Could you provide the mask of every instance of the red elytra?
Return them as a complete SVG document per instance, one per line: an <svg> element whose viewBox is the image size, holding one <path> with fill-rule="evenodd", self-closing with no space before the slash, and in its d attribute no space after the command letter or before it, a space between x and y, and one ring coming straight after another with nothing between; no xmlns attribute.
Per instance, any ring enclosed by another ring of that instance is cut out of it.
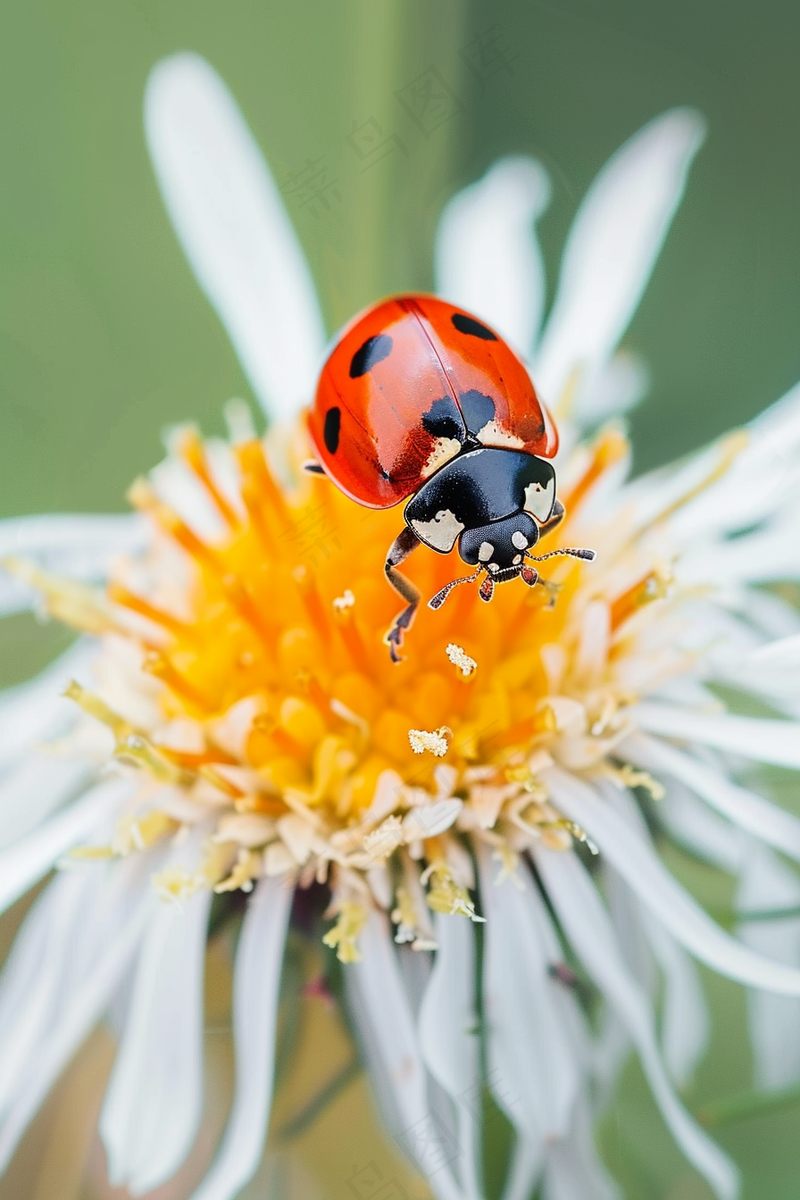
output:
<svg viewBox="0 0 800 1200"><path fill-rule="evenodd" d="M558 449L558 435L551 417L539 400L527 370L516 354L496 332L459 308L432 296L415 294L392 297L362 312L346 327L323 368L309 420L311 438L322 465L341 490L362 505L386 509L409 497L438 468L460 451L468 427L479 445L520 450L551 459Z"/></svg>

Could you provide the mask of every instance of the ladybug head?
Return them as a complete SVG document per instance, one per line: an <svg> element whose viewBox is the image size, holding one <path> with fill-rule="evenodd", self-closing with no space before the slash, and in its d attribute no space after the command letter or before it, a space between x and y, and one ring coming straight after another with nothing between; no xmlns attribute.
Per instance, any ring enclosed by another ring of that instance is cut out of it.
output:
<svg viewBox="0 0 800 1200"><path fill-rule="evenodd" d="M468 564L482 567L499 582L508 580L519 574L524 562L525 554L537 543L539 536L538 525L527 512L519 512L507 517L472 529L464 530L459 539L459 552L462 559Z"/></svg>

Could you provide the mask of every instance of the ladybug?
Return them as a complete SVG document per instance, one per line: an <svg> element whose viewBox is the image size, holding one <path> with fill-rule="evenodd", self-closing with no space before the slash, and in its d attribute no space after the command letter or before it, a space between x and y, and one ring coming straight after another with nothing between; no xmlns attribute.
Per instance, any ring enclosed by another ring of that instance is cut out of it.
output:
<svg viewBox="0 0 800 1200"><path fill-rule="evenodd" d="M407 604L385 636L393 661L400 661L398 651L420 602L420 592L397 568L421 544L440 554L451 553L457 542L461 558L476 569L471 575L454 580L428 602L437 610L455 585L482 579L478 595L488 603L496 585L518 578L532 588L538 580L531 548L563 519L565 509L557 497L552 459L558 449L558 435L551 417L538 398L525 366L498 333L469 313L431 295L408 294L387 299L362 312L346 327L323 366L307 425L318 460L307 464L307 469L328 475L345 494L364 507L387 508L406 500L403 529L389 549L385 564L386 578ZM551 554L568 554L591 561L595 556L592 550L566 549Z"/></svg>

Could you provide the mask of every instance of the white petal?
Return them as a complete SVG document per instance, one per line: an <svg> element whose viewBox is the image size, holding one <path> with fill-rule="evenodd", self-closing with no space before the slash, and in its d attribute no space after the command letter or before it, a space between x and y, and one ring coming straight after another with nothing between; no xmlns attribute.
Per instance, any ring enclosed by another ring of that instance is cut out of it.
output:
<svg viewBox="0 0 800 1200"><path fill-rule="evenodd" d="M592 373L587 372L579 381L568 415L582 428L595 425L614 417L620 417L641 402L647 392L650 384L650 376L646 365L632 353L621 351L598 364Z"/></svg>
<svg viewBox="0 0 800 1200"><path fill-rule="evenodd" d="M311 399L325 339L311 276L298 240L263 157L230 92L213 68L196 54L182 53L163 60L150 74L145 97L145 124L148 145L164 201L184 250L200 284L225 327L258 399L271 417L288 418Z"/></svg>
<svg viewBox="0 0 800 1200"><path fill-rule="evenodd" d="M6 774L0 783L0 847L5 848L29 833L87 784L96 771L92 764L85 761L61 759L44 754L30 754L17 766Z"/></svg>
<svg viewBox="0 0 800 1200"><path fill-rule="evenodd" d="M86 908L97 900L95 877L77 871L58 876L35 902L20 928L0 978L0 1114L8 1110L40 1044L52 1027L54 1013L63 996L66 959Z"/></svg>
<svg viewBox="0 0 800 1200"><path fill-rule="evenodd" d="M625 821L589 787L559 770L551 768L542 774L559 809L582 827L607 859L634 890L642 901L686 949L718 972L743 983L790 995L800 995L800 971L759 956L723 931L669 873L654 852L630 829Z"/></svg>
<svg viewBox="0 0 800 1200"><path fill-rule="evenodd" d="M463 807L463 801L456 799L435 801L409 810L403 821L403 833L408 842L418 838L428 838L437 836L452 826L458 817Z"/></svg>
<svg viewBox="0 0 800 1200"><path fill-rule="evenodd" d="M249 901L237 949L234 984L234 1024L236 1079L234 1102L222 1143L207 1175L192 1195L191 1200L231 1200L255 1173L262 1156L270 1115L275 1057L275 1042L282 959L293 891L283 878L261 879Z"/></svg>
<svg viewBox="0 0 800 1200"><path fill-rule="evenodd" d="M637 896L612 868L607 868L604 882L608 903L621 951L635 978L652 999L656 994L656 981L646 969L655 959L663 980L663 994L661 1008L661 1039L663 1056L671 1078L679 1086L684 1086L690 1079L707 1046L709 1033L708 1011L695 964L677 942L639 901ZM650 834L641 812L630 792L621 790L610 784L599 786L604 799L619 812L632 832L636 832L645 844L651 845ZM637 939L645 939L648 950L644 973L631 954L631 945L636 946ZM615 907L622 901L626 922L623 926L615 916Z"/></svg>
<svg viewBox="0 0 800 1200"><path fill-rule="evenodd" d="M523 891L508 879L498 886L493 881L495 874L485 851L480 855L481 893L485 917L484 1001L488 1030L488 1082L498 1104L516 1129L517 1143L504 1194L504 1200L528 1200L540 1171L545 1145L568 1134L573 1108L581 1086L581 1039L576 1034L574 1015L568 1011L573 1002L561 984L549 977L549 966L564 959L539 896L529 879Z"/></svg>
<svg viewBox="0 0 800 1200"><path fill-rule="evenodd" d="M460 916L435 913L434 922L438 951L422 1001L418 1022L421 1054L427 1068L455 1105L459 1149L458 1166L463 1196L480 1200L481 1190L478 1180L480 1144L481 1100L479 1050L475 1005L475 933L471 923Z"/></svg>
<svg viewBox="0 0 800 1200"><path fill-rule="evenodd" d="M31 743L54 737L65 731L75 716L75 705L60 694L71 679L82 676L88 662L96 653L96 645L86 639L78 642L33 679L0 693L0 765L4 766L27 750Z"/></svg>
<svg viewBox="0 0 800 1200"><path fill-rule="evenodd" d="M764 1088L788 1087L800 1080L800 999L755 990L748 993L748 1017L757 1086ZM797 907L800 902L800 878L766 848L751 843L745 856L736 897L736 908L743 912ZM800 918L789 919L746 921L740 925L740 937L755 951L795 966L800 965Z"/></svg>
<svg viewBox="0 0 800 1200"><path fill-rule="evenodd" d="M737 873L742 862L744 837L741 831L710 808L692 792L681 784L668 778L664 780L667 790L665 796L658 806L659 819L674 840L694 854L731 874Z"/></svg>
<svg viewBox="0 0 800 1200"><path fill-rule="evenodd" d="M671 1078L680 1087L686 1086L691 1079L708 1045L710 1031L708 1010L697 969L694 963L681 946L660 924L645 913L647 933L663 976L664 992L662 1007L661 1038L663 1056Z"/></svg>
<svg viewBox="0 0 800 1200"><path fill-rule="evenodd" d="M702 119L690 109L675 109L653 120L617 151L597 176L580 207L566 245L556 297L535 362L535 379L546 401L557 403L575 366L591 371L612 354L626 329L643 292L684 189L688 168L704 136Z"/></svg>
<svg viewBox="0 0 800 1200"><path fill-rule="evenodd" d="M90 582L104 579L115 555L136 552L144 543L147 525L138 515L83 515L57 514L19 517L0 521L0 560L6 557L31 558L45 570L77 580ZM39 593L7 573L0 567L0 616L36 607L39 602Z"/></svg>
<svg viewBox="0 0 800 1200"><path fill-rule="evenodd" d="M793 635L768 644L752 654L748 665L763 668L774 668L782 670L800 670L800 635Z"/></svg>
<svg viewBox="0 0 800 1200"><path fill-rule="evenodd" d="M702 537L693 539L688 552L680 560L680 579L689 584L700 582L706 586L710 579L719 587L732 584L755 583L797 578L800 573L800 552L797 545L797 513L788 509L783 515L781 520L748 535L743 535L724 541L704 541Z"/></svg>
<svg viewBox="0 0 800 1200"><path fill-rule="evenodd" d="M668 1080L658 1053L652 1014L647 999L628 974L619 952L608 918L595 887L585 870L572 852L557 853L536 850L536 863L570 943L586 969L625 1022L638 1051L642 1065L662 1114L682 1150L722 1200L732 1200L738 1193L737 1170L727 1157L705 1134L680 1104Z"/></svg>
<svg viewBox="0 0 800 1200"><path fill-rule="evenodd" d="M545 294L544 264L533 226L548 204L551 190L546 170L536 160L516 157L499 160L482 179L459 192L444 208L437 231L436 254L437 292L444 298L480 316L496 328L524 357L530 355L539 330Z"/></svg>
<svg viewBox="0 0 800 1200"><path fill-rule="evenodd" d="M57 1009L50 1028L42 1026L43 1034L26 1062L20 1083L0 1127L0 1172L5 1169L28 1125L60 1073L107 1006L138 944L151 900L150 893L145 893L144 898L132 907L124 920L117 923L112 936L101 947L93 940L92 951L83 970L72 986L62 984L57 999ZM65 950L74 952L74 941L65 946ZM85 924L88 913L82 913ZM75 931L80 938L80 926Z"/></svg>
<svg viewBox="0 0 800 1200"><path fill-rule="evenodd" d="M382 914L372 911L358 941L362 959L347 966L345 977L349 1005L356 1015L355 1025L367 1060L373 1085L383 1109L387 1127L400 1148L415 1160L438 1200L458 1200L461 1194L449 1169L461 1151L432 1114L427 1094L427 1081L409 1000L399 971L395 949L387 923Z"/></svg>
<svg viewBox="0 0 800 1200"><path fill-rule="evenodd" d="M133 1196L145 1193L171 1177L186 1158L196 1135L202 1111L203 975L207 923L211 893L205 890L182 905L161 903L154 907L145 929L124 1030L101 1113L100 1130L108 1157L109 1178L113 1186L126 1186Z"/></svg>
<svg viewBox="0 0 800 1200"><path fill-rule="evenodd" d="M645 702L635 706L630 714L637 726L649 732L699 743L761 762L793 768L800 768L800 724L791 721L754 718L725 713L712 713L693 711L654 702Z"/></svg>
<svg viewBox="0 0 800 1200"><path fill-rule="evenodd" d="M714 808L738 826L800 862L800 819L744 788L731 782L710 766L664 743L637 735L625 740L620 751L634 763L658 774L666 771L681 781Z"/></svg>
<svg viewBox="0 0 800 1200"><path fill-rule="evenodd" d="M132 789L130 780L110 779L92 788L77 801L51 819L39 829L0 852L0 911L4 911L31 886L44 876L64 853L90 834L108 815L113 813Z"/></svg>
<svg viewBox="0 0 800 1200"><path fill-rule="evenodd" d="M621 1194L615 1183L610 1177L595 1148L588 1106L582 1099L577 1105L573 1125L569 1136L548 1148L542 1187L543 1200L618 1200Z"/></svg>
<svg viewBox="0 0 800 1200"><path fill-rule="evenodd" d="M677 534L690 542L700 534L713 538L720 533L749 528L784 507L785 497L797 491L797 456L800 445L800 384L796 384L787 394L748 424L746 445L726 472L711 487L699 489L697 496L679 510L671 523ZM681 488L695 464L706 470L712 460L719 461L719 447L713 446L690 459L679 470L667 469L663 477L672 477ZM641 479L641 488L648 489L647 476Z"/></svg>

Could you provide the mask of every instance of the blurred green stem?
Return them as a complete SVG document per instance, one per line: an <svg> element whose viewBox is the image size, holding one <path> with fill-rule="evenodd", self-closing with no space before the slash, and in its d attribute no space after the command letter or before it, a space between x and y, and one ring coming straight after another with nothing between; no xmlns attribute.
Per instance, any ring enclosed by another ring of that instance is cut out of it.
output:
<svg viewBox="0 0 800 1200"><path fill-rule="evenodd" d="M298 1136L307 1129L336 1098L362 1071L362 1065L357 1054L353 1056L320 1090L298 1113L279 1130L280 1140L287 1141Z"/></svg>
<svg viewBox="0 0 800 1200"><path fill-rule="evenodd" d="M698 1121L707 1128L711 1129L738 1119L774 1112L800 1104L800 1084L770 1092L746 1091L712 1101L696 1110L695 1115Z"/></svg>

